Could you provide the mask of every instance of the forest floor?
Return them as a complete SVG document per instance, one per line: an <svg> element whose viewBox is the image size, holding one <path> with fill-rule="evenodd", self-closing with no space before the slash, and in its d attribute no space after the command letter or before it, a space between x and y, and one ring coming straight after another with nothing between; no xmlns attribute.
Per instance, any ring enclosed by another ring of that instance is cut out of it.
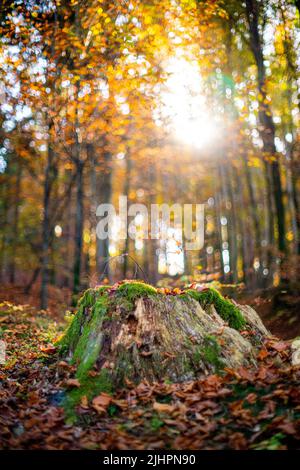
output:
<svg viewBox="0 0 300 470"><path fill-rule="evenodd" d="M127 388L119 391L111 396L103 393L90 402L84 396L77 410L77 422L70 421L61 405L67 388L78 387L79 383L74 378L75 368L57 358L54 341L61 333L65 325L57 311L41 312L33 306L18 303L15 297L15 303L4 301L0 304L0 339L5 340L7 347L7 360L5 365L0 366L0 449L237 449L300 449L300 368L291 368L289 341L273 337L268 339L258 355L259 366L257 370L241 369L236 371L226 370L223 375L210 375L198 380L179 384L163 383L151 385L145 382L135 386L129 383ZM2 293L2 298L10 297L10 292ZM266 305L262 299L256 306Z"/></svg>

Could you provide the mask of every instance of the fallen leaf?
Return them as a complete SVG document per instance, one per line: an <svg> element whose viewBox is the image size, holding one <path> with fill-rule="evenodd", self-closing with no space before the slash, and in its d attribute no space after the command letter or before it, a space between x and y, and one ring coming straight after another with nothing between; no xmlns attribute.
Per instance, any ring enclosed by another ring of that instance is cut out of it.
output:
<svg viewBox="0 0 300 470"><path fill-rule="evenodd" d="M289 347L288 343L281 341L278 342L269 344L271 348L276 350L277 352L281 352L285 350Z"/></svg>
<svg viewBox="0 0 300 470"><path fill-rule="evenodd" d="M81 399L80 404L82 408L87 409L88 409L88 399L86 395L84 395Z"/></svg>
<svg viewBox="0 0 300 470"><path fill-rule="evenodd" d="M93 408L100 414L101 414L106 411L107 406L108 407L112 400L112 397L109 395L105 393L101 393L101 394L93 399L92 404Z"/></svg>
<svg viewBox="0 0 300 470"><path fill-rule="evenodd" d="M42 344L40 347L40 351L46 354L54 354L56 352L57 348L55 346L51 345L43 346Z"/></svg>
<svg viewBox="0 0 300 470"><path fill-rule="evenodd" d="M71 365L64 361L60 361L58 364L58 368L59 367L63 368L68 369L72 367Z"/></svg>
<svg viewBox="0 0 300 470"><path fill-rule="evenodd" d="M279 427L280 430L287 434L292 435L296 434L297 431L296 430L293 423L291 422L286 422L282 424Z"/></svg>
<svg viewBox="0 0 300 470"><path fill-rule="evenodd" d="M257 356L259 360L264 360L269 354L267 350L265 349L261 349Z"/></svg>
<svg viewBox="0 0 300 470"><path fill-rule="evenodd" d="M70 388L79 388L81 384L80 383L78 379L68 379L66 382L66 386Z"/></svg>
<svg viewBox="0 0 300 470"><path fill-rule="evenodd" d="M173 405L163 403L155 402L154 401L153 408L154 410L159 412L163 412L170 413L174 411L176 407Z"/></svg>

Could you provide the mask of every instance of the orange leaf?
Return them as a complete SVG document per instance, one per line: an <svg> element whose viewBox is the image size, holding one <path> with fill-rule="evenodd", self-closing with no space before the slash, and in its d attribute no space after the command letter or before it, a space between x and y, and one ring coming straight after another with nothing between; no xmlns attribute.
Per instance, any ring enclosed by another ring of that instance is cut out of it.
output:
<svg viewBox="0 0 300 470"><path fill-rule="evenodd" d="M111 402L112 401L112 397L109 395L105 393L101 393L101 394L93 399L92 404L93 408L100 414L104 412Z"/></svg>
<svg viewBox="0 0 300 470"><path fill-rule="evenodd" d="M259 360L264 360L269 354L267 350L265 349L261 349L257 356Z"/></svg>
<svg viewBox="0 0 300 470"><path fill-rule="evenodd" d="M75 387L78 388L79 388L81 384L80 383L78 379L69 379L66 381L66 385L71 388Z"/></svg>
<svg viewBox="0 0 300 470"><path fill-rule="evenodd" d="M88 399L86 395L84 395L81 399L80 404L82 408L87 409L88 407Z"/></svg>
<svg viewBox="0 0 300 470"><path fill-rule="evenodd" d="M155 402L154 401L153 408L153 409L159 412L163 412L170 413L175 410L175 406L163 403Z"/></svg>
<svg viewBox="0 0 300 470"><path fill-rule="evenodd" d="M40 351L47 354L53 354L55 353L57 348L55 346L51 345L43 346L42 344L40 347Z"/></svg>

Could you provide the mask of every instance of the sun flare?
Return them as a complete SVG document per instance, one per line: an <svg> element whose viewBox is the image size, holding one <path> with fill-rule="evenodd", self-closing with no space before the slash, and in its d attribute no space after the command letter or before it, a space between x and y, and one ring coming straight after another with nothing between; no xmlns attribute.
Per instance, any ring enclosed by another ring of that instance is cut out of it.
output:
<svg viewBox="0 0 300 470"><path fill-rule="evenodd" d="M217 129L215 121L209 111L207 103L203 93L203 84L199 68L196 64L185 59L181 58L171 58L166 69L169 75L167 80L165 90L162 97L163 105L162 113L167 122L171 131L179 141L197 148L202 148L211 143L217 137Z"/></svg>

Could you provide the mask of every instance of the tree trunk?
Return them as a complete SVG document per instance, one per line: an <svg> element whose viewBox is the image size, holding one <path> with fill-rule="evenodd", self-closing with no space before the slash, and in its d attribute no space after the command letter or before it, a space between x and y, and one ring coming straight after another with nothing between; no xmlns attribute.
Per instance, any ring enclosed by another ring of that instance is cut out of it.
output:
<svg viewBox="0 0 300 470"><path fill-rule="evenodd" d="M111 199L112 191L112 175L111 160L112 156L110 151L104 150L103 158L104 162L104 169L99 176L98 182L99 186L98 198L98 204L103 204L110 203ZM110 274L109 251L109 237L103 240L97 238L96 247L96 263L99 280L103 280L105 278L110 280Z"/></svg>
<svg viewBox="0 0 300 470"><path fill-rule="evenodd" d="M41 305L41 309L46 309L48 305L48 293L49 271L49 258L50 236L50 211L51 191L53 179L53 169L54 153L51 141L49 139L48 148L47 162L45 171L44 188L43 211L42 234L41 274L41 290L40 295ZM50 124L49 129L49 138L51 140L51 130L52 124Z"/></svg>
<svg viewBox="0 0 300 470"><path fill-rule="evenodd" d="M9 273L10 283L13 284L15 283L16 266L15 263L16 250L18 245L19 231L19 212L21 197L21 187L22 167L19 161L15 163L17 164L16 175L15 197L14 206L13 225L12 227L13 235L11 243L11 256L9 268Z"/></svg>
<svg viewBox="0 0 300 470"><path fill-rule="evenodd" d="M275 141L275 129L270 108L267 101L265 77L266 77L261 37L259 31L259 10L260 4L255 0L246 0L246 11L249 28L251 48L254 56L257 68L257 83L259 95L259 119L262 130L260 131L263 142L267 169L267 174L270 178L272 183L272 190L276 212L278 235L278 247L279 251L284 253L286 251L285 234L285 212L279 162L276 154ZM267 160L271 157L272 161Z"/></svg>
<svg viewBox="0 0 300 470"><path fill-rule="evenodd" d="M125 177L124 194L128 199L129 195L131 186L131 179L132 163L131 158L130 149L128 146L126 154L126 172ZM128 231L128 226L127 229L127 235L125 241L124 251L123 266L123 278L126 279L128 274L129 262L129 257L128 257L130 245L130 239Z"/></svg>
<svg viewBox="0 0 300 470"><path fill-rule="evenodd" d="M78 311L59 345L61 354L77 366L77 378L81 384L92 388L96 395L102 386L121 387L129 381L137 383L144 379L151 381L164 380L181 381L194 379L202 374L217 372L227 367L232 368L248 365L255 365L255 352L262 346L262 342L268 333L258 316L250 307L237 305L226 299L213 289L198 290L188 289L180 294L167 295L142 282L124 281L112 287L100 287L86 291L78 307ZM252 334L245 337L239 332L245 329L251 330ZM93 369L93 377L89 372Z"/></svg>
<svg viewBox="0 0 300 470"><path fill-rule="evenodd" d="M82 253L83 239L83 170L84 166L83 162L79 158L76 163L76 190L77 188L76 196L76 208L75 231L75 252L74 256L73 277L73 294L77 295L80 290L81 272Z"/></svg>

